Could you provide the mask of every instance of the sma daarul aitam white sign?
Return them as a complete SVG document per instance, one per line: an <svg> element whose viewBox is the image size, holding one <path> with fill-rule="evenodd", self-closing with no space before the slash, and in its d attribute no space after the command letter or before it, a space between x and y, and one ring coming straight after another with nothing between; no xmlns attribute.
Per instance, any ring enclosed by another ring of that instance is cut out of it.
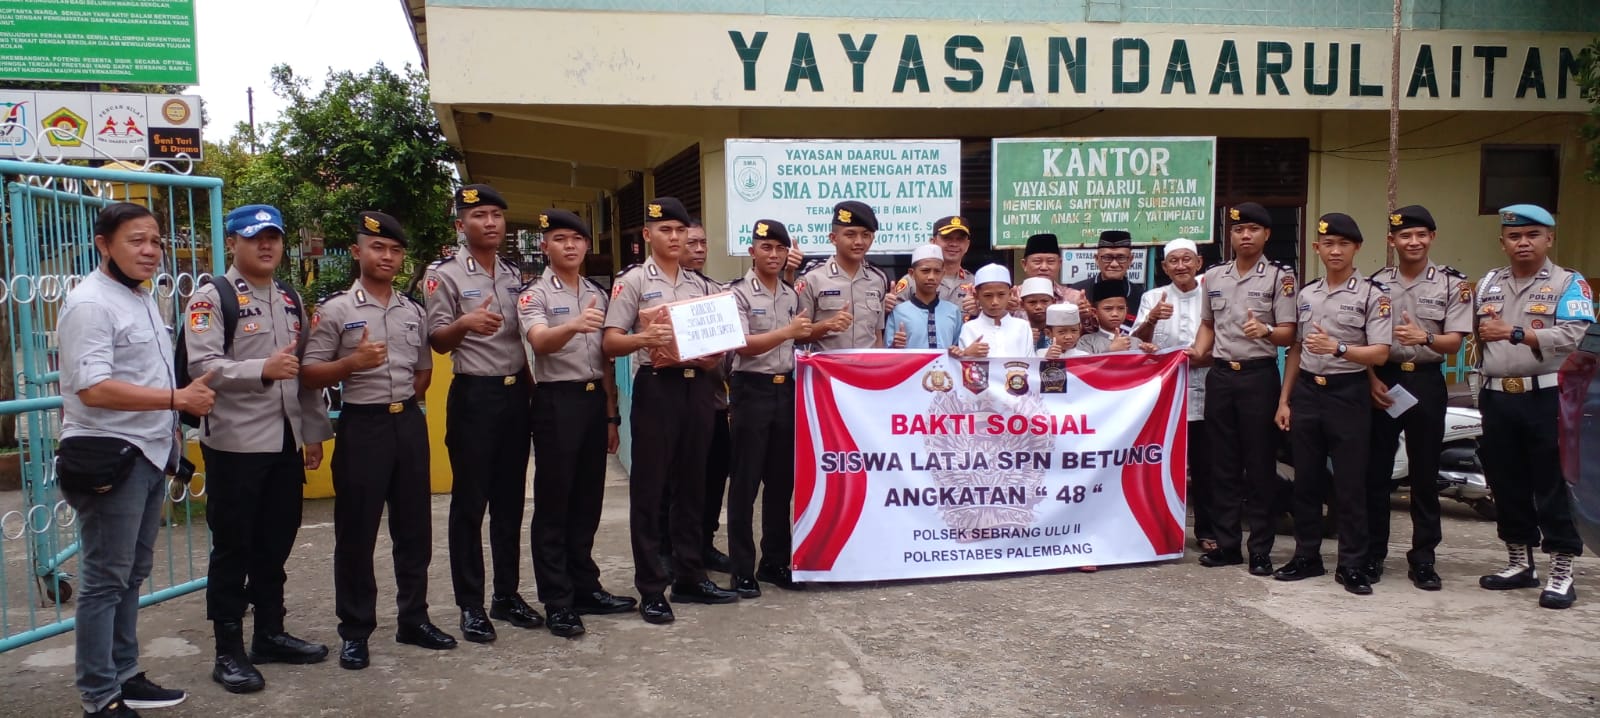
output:
<svg viewBox="0 0 1600 718"><path fill-rule="evenodd" d="M844 200L858 200L872 207L879 223L871 254L906 254L930 240L933 223L940 217L959 214L961 153L959 140L738 140L725 141L729 256L747 256L752 228L757 220L770 219L784 222L796 247L808 254L830 255L831 208Z"/></svg>
<svg viewBox="0 0 1600 718"><path fill-rule="evenodd" d="M1038 358L958 360L938 351L855 350L798 356L793 553L794 576L804 581L859 581L986 574L1146 562L1181 557L1185 533L1187 360L1181 352L1108 354L1052 361Z"/></svg>

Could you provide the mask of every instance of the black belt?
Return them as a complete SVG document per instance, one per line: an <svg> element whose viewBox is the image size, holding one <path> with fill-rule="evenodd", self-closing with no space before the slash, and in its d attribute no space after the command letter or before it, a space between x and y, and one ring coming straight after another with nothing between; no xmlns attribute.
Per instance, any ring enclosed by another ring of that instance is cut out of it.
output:
<svg viewBox="0 0 1600 718"><path fill-rule="evenodd" d="M1273 356L1233 361L1231 360L1214 359L1213 367L1228 369L1236 372L1277 366L1277 358Z"/></svg>
<svg viewBox="0 0 1600 718"><path fill-rule="evenodd" d="M1318 387L1341 387L1358 383L1363 383L1368 380L1364 371L1335 374L1320 375L1304 370L1300 370L1299 378Z"/></svg>
<svg viewBox="0 0 1600 718"><path fill-rule="evenodd" d="M486 376L455 374L453 381L468 385L513 386L523 382L523 378L521 374Z"/></svg>
<svg viewBox="0 0 1600 718"><path fill-rule="evenodd" d="M341 408L341 415L348 414L399 414L407 410L419 408L415 397L401 401L384 404L364 404L344 403Z"/></svg>
<svg viewBox="0 0 1600 718"><path fill-rule="evenodd" d="M792 373L788 372L774 374L743 371L736 371L731 374L736 377L761 383L768 383L778 385L787 384L792 382Z"/></svg>
<svg viewBox="0 0 1600 718"><path fill-rule="evenodd" d="M692 367L677 367L657 368L652 365L645 365L640 367L640 372L647 372L651 375L659 378L688 379L693 379L705 373L705 370Z"/></svg>
<svg viewBox="0 0 1600 718"><path fill-rule="evenodd" d="M587 381L541 381L536 384L537 389L565 391L573 391L582 393L602 391L603 387L601 378Z"/></svg>

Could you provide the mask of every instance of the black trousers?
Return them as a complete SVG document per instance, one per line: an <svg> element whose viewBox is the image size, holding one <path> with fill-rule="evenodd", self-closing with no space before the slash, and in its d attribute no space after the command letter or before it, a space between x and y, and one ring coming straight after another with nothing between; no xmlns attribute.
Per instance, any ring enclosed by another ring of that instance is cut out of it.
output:
<svg viewBox="0 0 1600 718"><path fill-rule="evenodd" d="M1479 405L1483 420L1483 434L1480 440L1480 456L1496 506L1499 539L1507 543L1541 547L1547 553L1582 554L1582 542L1572 522L1570 500L1560 464L1558 443L1559 389L1553 387L1515 394L1485 389L1480 392Z"/></svg>
<svg viewBox="0 0 1600 718"><path fill-rule="evenodd" d="M1366 477L1368 465L1372 407L1370 385L1365 371L1325 376L1326 384L1319 384L1303 370L1292 388L1290 441L1294 465L1293 510L1296 545L1295 556L1322 562L1320 552L1324 525L1323 504L1331 489L1336 502L1338 543L1337 566L1348 569L1360 569L1368 556ZM1331 484L1327 466L1332 465Z"/></svg>
<svg viewBox="0 0 1600 718"><path fill-rule="evenodd" d="M1417 364L1414 371L1403 371L1399 364L1384 364L1375 369L1376 376L1389 386L1399 385L1418 399L1418 404L1396 418L1379 408L1372 411L1367 484L1368 560L1379 564L1386 558L1390 536L1391 513L1390 506L1391 480L1401 433L1405 435L1411 496L1410 513L1413 524L1413 535L1407 559L1410 564L1434 563L1436 549L1442 540L1441 515L1437 478L1440 468L1447 403L1447 386L1438 364Z"/></svg>
<svg viewBox="0 0 1600 718"><path fill-rule="evenodd" d="M730 556L735 574L753 576L757 563L756 546L753 535L753 511L759 488L761 498L762 530L760 548L761 564L778 567L788 566L791 556L791 507L794 477L795 390L791 375L782 375L783 383L774 383L772 375L737 372L731 376L733 419L733 467L728 500L728 531Z"/></svg>
<svg viewBox="0 0 1600 718"><path fill-rule="evenodd" d="M379 407L372 409L345 404L338 424L331 467L336 495L334 571L339 634L342 639L366 639L376 627L376 591L373 557L380 522L386 504L397 588L398 621L406 625L428 622L427 586L432 544L429 471L429 447L426 420L414 401L405 403L402 412L391 414Z"/></svg>
<svg viewBox="0 0 1600 718"><path fill-rule="evenodd" d="M670 581L660 558L663 550L658 531L658 512L664 493L670 489L669 521L673 572L679 582L694 583L705 579L702 550L704 546L703 519L706 457L715 411L713 402L714 378L704 370L677 368L659 369L644 365L636 371L630 421L632 440L630 488L630 531L635 571L635 586L643 598L662 594Z"/></svg>
<svg viewBox="0 0 1600 718"><path fill-rule="evenodd" d="M1187 459L1189 480L1187 497L1194 514L1194 535L1197 540L1206 539L1216 540L1216 531L1212 508L1214 503L1212 444L1208 436L1205 421L1188 421L1188 432Z"/></svg>
<svg viewBox="0 0 1600 718"><path fill-rule="evenodd" d="M530 529L534 572L540 601L551 607L572 607L576 594L601 591L600 572L592 556L595 536L601 517L607 454L607 400L600 381L590 382L542 382L533 389L534 475L534 510Z"/></svg>
<svg viewBox="0 0 1600 718"><path fill-rule="evenodd" d="M254 606L255 632L265 634L281 632L286 611L284 603L285 565L292 551L301 520L305 475L303 455L296 446L292 429L285 423L283 449L276 453L249 453L220 451L201 444L206 470L207 522L212 538L206 600L209 621L241 621L248 606Z"/></svg>
<svg viewBox="0 0 1600 718"><path fill-rule="evenodd" d="M486 507L489 515L489 539L494 572L492 593L497 597L517 594L520 580L521 532L525 506L529 450L529 381L519 376L513 384L506 386L504 377L455 376L448 393L446 443L453 475L448 524L448 537L452 582L457 606L464 608L483 608L485 575L482 542L482 525Z"/></svg>
<svg viewBox="0 0 1600 718"><path fill-rule="evenodd" d="M1243 542L1241 524L1247 525L1250 532L1248 551L1252 554L1271 554L1275 536L1270 510L1273 497L1277 490L1276 453L1280 433L1274 422L1281 385L1274 357L1243 362L1241 370L1233 370L1225 361L1218 361L1207 375L1204 420L1213 456L1212 509L1215 537L1221 550L1239 550Z"/></svg>
<svg viewBox="0 0 1600 718"><path fill-rule="evenodd" d="M701 516L704 546L708 550L713 547L714 536L719 527L725 495L729 484L732 453L729 416L729 409L715 409L705 465L704 505ZM658 514L659 534L661 545L671 547L671 534L669 508L673 496L670 485L664 494Z"/></svg>

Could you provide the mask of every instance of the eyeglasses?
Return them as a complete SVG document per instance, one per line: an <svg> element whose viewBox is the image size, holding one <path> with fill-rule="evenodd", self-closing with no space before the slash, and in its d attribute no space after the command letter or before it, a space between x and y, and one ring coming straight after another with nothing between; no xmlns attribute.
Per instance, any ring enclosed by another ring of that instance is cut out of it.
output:
<svg viewBox="0 0 1600 718"><path fill-rule="evenodd" d="M1127 264L1131 262L1132 257L1128 254L1102 254L1097 257L1098 260L1107 264Z"/></svg>

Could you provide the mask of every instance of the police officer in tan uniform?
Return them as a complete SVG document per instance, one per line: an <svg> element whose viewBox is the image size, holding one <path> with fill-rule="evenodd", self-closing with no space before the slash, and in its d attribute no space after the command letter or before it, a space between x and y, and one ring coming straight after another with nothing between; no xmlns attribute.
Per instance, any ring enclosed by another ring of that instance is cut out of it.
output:
<svg viewBox="0 0 1600 718"><path fill-rule="evenodd" d="M613 363L604 356L601 332L609 302L605 291L582 275L591 242L589 225L572 212L548 208L537 219L550 269L518 298L518 321L534 352L533 439L535 445L534 506L531 534L535 580L547 613L546 627L557 637L579 636L586 630L579 615L625 613L634 610L635 599L611 595L601 587L599 569L591 554L601 514L607 454L617 452L620 426Z"/></svg>
<svg viewBox="0 0 1600 718"><path fill-rule="evenodd" d="M429 469L429 443L426 422L418 403L431 381L432 362L423 307L393 288L393 280L404 260L407 237L397 220L385 213L361 212L352 253L361 273L350 289L327 296L314 315L302 370L302 383L316 389L342 383L342 400L331 467L336 495L334 569L341 666L356 671L369 665L368 638L376 626L376 594L373 554L383 512L387 504L397 587L398 642L435 650L455 648L457 641L430 622L426 595L432 547Z"/></svg>
<svg viewBox="0 0 1600 718"><path fill-rule="evenodd" d="M732 570L728 556L714 546L714 537L719 525L731 470L731 457L732 453L729 414L728 374L732 356L725 356L724 361L713 368L714 412L712 435L707 449L705 501L702 512L703 550L703 561L707 570L727 573ZM696 218L691 218L683 266L698 275L716 293L727 291L727 287L703 273L708 254L708 236L703 223ZM664 545L670 545L670 533L666 502L662 507L662 533Z"/></svg>
<svg viewBox="0 0 1600 718"><path fill-rule="evenodd" d="M750 246L753 268L732 287L746 335L746 346L736 351L731 378L734 460L728 501L730 558L733 564L731 589L742 598L760 597L760 580L788 589L797 588L789 568L793 482L794 386L794 341L810 334L810 319L800 312L798 294L779 277L791 242L785 224L765 218L754 223ZM758 489L762 500L761 557L758 565L753 530L753 511Z"/></svg>
<svg viewBox="0 0 1600 718"><path fill-rule="evenodd" d="M1364 565L1367 559L1366 477L1371 428L1371 400L1367 369L1387 360L1392 339L1392 304L1384 285L1356 273L1353 260L1364 239L1355 221L1343 213L1331 213L1320 218L1315 250L1328 274L1299 291L1297 342L1289 350L1276 420L1280 429L1289 431L1295 471L1293 506L1296 547L1294 558L1273 574L1277 580L1296 581L1326 574L1320 553L1323 528L1323 502L1330 488L1326 469L1331 462L1333 491L1337 499L1338 531L1338 561L1335 579L1353 594L1368 595L1373 591Z"/></svg>
<svg viewBox="0 0 1600 718"><path fill-rule="evenodd" d="M961 216L946 216L935 221L930 243L939 246L943 252L945 270L939 289L939 300L950 302L963 310L963 317L975 314L977 310L974 298L971 273L962 268L961 263L971 247L971 223ZM908 300L915 291L914 282L909 273L897 281L886 303L886 311L891 311L898 302Z"/></svg>
<svg viewBox="0 0 1600 718"><path fill-rule="evenodd" d="M885 300L889 287L888 276L865 260L879 225L871 208L857 200L837 203L833 209L830 239L836 248L834 257L805 273L796 284L801 312L813 322L808 340L814 350L882 347L885 321Z"/></svg>
<svg viewBox="0 0 1600 718"><path fill-rule="evenodd" d="M1495 591L1539 586L1533 554L1537 546L1551 556L1549 579L1540 597L1540 606L1556 609L1569 608L1576 600L1573 565L1583 546L1571 520L1570 502L1559 461L1557 421L1560 407L1557 371L1595 319L1592 289L1581 274L1556 265L1547 258L1555 239L1553 215L1540 206L1523 204L1501 208L1501 245L1512 264L1491 271L1478 283L1475 315L1483 388L1478 400L1484 422L1479 454L1496 501L1498 535L1507 545L1509 560L1504 570L1480 577L1480 586Z"/></svg>
<svg viewBox="0 0 1600 718"><path fill-rule="evenodd" d="M298 378L305 314L287 285L275 285L273 274L283 259L284 222L278 209L265 205L248 205L228 213L226 246L234 261L225 274L225 290L210 282L199 285L191 298L183 328L190 376L212 373L217 403L202 423L201 446L207 474L207 523L213 537L207 584L207 613L215 628L216 656L211 677L231 693L260 691L266 683L252 662L316 663L326 659L328 648L298 639L284 631L286 566L301 521L305 470L320 467L324 442L333 435L322 392L301 385ZM250 654L245 654L242 627L245 612L252 604L255 622ZM231 323L224 317L226 303L236 312ZM221 291L232 293L232 303L223 302Z"/></svg>
<svg viewBox="0 0 1600 718"><path fill-rule="evenodd" d="M1426 208L1414 205L1399 208L1388 217L1388 238L1399 264L1378 271L1372 278L1389 288L1394 334L1388 361L1368 370L1374 406L1367 481L1368 552L1364 571L1374 583L1382 576L1390 534L1390 483L1401 432L1405 435L1411 482L1409 503L1413 526L1412 546L1407 555L1409 579L1421 590L1440 590L1443 581L1435 569L1435 550L1442 538L1437 482L1446 416L1447 389L1441 367L1447 356L1454 354L1472 328L1472 288L1465 275L1450 267L1431 263L1428 253L1436 233L1435 221ZM1417 398L1418 403L1396 418L1384 411L1394 404L1388 393L1396 385Z"/></svg>
<svg viewBox="0 0 1600 718"><path fill-rule="evenodd" d="M445 440L453 475L448 530L451 576L464 639L482 644L497 639L490 617L523 628L538 628L544 620L519 594L521 533L529 453L529 375L526 356L516 322L504 320L516 303L522 285L519 267L496 254L504 242L506 201L488 184L463 185L455 194L456 228L467 240L452 256L432 263L424 278L430 348L451 355L454 374L447 399ZM483 515L487 507L494 574L489 614L484 611Z"/></svg>
<svg viewBox="0 0 1600 718"><path fill-rule="evenodd" d="M1241 522L1249 527L1249 570L1252 575L1267 576L1273 574L1270 556L1275 537L1270 507L1278 488L1276 453L1279 437L1273 421L1280 385L1276 351L1294 340L1296 279L1292 268L1269 261L1262 255L1271 233L1272 218L1261 205L1247 202L1228 209L1226 222L1235 260L1206 270L1202 283L1206 295L1201 307L1201 325L1188 355L1193 363L1212 366L1205 383L1207 398L1204 419L1214 454L1213 512L1217 549L1200 556L1200 565L1210 567L1242 564Z"/></svg>
<svg viewBox="0 0 1600 718"><path fill-rule="evenodd" d="M659 625L676 619L664 593L670 582L674 600L711 604L737 602L737 594L720 589L706 577L702 556L705 461L714 413L714 380L710 372L722 359L721 354L669 365L656 365L651 351L673 345L672 329L659 321L669 303L707 296L715 292L702 278L681 266L690 217L679 199L661 196L646 204L644 237L652 252L645 262L623 272L616 280L604 324L604 352L611 357L631 354L635 373L631 423L630 530L641 616L648 622ZM671 481L670 517L673 569L671 578L660 561L657 510Z"/></svg>

